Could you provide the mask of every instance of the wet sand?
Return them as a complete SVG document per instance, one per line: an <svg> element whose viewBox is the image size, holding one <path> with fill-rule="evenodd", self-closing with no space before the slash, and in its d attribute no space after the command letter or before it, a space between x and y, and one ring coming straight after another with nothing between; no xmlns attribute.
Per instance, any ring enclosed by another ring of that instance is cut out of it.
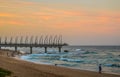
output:
<svg viewBox="0 0 120 77"><path fill-rule="evenodd" d="M0 50L0 68L6 69L12 72L13 72L12 76L9 77L120 77L120 75L110 74L104 74L106 73L99 74L98 72L86 71L74 69L67 68L56 66L50 65L38 64L30 62L25 61L18 59L13 58L15 57L11 57L13 52L12 51Z"/></svg>

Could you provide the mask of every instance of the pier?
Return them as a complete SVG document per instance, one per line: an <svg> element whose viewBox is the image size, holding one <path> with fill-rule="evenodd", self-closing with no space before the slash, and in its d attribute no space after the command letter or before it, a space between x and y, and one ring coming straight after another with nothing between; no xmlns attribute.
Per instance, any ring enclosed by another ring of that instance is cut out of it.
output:
<svg viewBox="0 0 120 77"><path fill-rule="evenodd" d="M7 38L9 37L3 37L5 38L0 37L0 49L3 47L14 47L16 52L17 50L18 52L17 48L18 50L18 47L29 47L30 49L30 54L34 53L33 52L32 48L33 50L33 46L34 47L44 48L45 49L45 53L49 52L47 50L47 48L58 48L58 51L61 52L62 47L67 45L67 44L62 42L62 36L61 35L59 36L55 35L57 36L43 36L37 37L39 36L33 37L35 36L27 37L29 36L24 37L20 36L22 37L11 37Z"/></svg>

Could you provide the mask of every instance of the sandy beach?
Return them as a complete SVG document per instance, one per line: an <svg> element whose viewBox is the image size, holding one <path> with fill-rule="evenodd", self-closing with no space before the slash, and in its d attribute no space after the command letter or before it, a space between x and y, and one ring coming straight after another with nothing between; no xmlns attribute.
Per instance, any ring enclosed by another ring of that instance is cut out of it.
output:
<svg viewBox="0 0 120 77"><path fill-rule="evenodd" d="M38 64L30 62L25 61L18 59L13 58L15 57L11 57L12 52L7 50L0 50L0 68L6 69L12 72L12 75L9 77L120 77L120 75L110 74L108 74L104 73L100 74L97 72L88 71L73 69L67 68L56 66L50 65Z"/></svg>

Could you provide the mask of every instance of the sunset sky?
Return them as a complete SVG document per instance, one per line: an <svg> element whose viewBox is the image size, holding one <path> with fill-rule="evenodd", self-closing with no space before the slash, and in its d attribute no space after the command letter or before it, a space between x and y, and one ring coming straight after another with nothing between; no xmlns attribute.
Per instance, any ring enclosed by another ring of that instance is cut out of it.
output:
<svg viewBox="0 0 120 77"><path fill-rule="evenodd" d="M33 36L48 35L62 35L65 43L66 42L72 45L120 45L120 0L0 0L0 35L1 37L10 36L28 36L35 35Z"/></svg>

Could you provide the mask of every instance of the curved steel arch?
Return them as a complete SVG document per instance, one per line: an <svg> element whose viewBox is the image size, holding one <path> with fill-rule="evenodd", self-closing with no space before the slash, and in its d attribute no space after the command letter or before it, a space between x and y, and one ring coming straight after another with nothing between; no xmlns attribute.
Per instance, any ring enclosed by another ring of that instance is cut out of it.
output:
<svg viewBox="0 0 120 77"><path fill-rule="evenodd" d="M36 36L35 39L35 44L38 44L38 36Z"/></svg>
<svg viewBox="0 0 120 77"><path fill-rule="evenodd" d="M13 42L13 37L10 37L10 44L14 43Z"/></svg>
<svg viewBox="0 0 120 77"><path fill-rule="evenodd" d="M7 44L7 37L5 37L4 43Z"/></svg>
<svg viewBox="0 0 120 77"><path fill-rule="evenodd" d="M58 45L60 45L60 34L58 37Z"/></svg>
<svg viewBox="0 0 120 77"><path fill-rule="evenodd" d="M29 43L28 42L28 36L26 36L25 40L25 44Z"/></svg>
<svg viewBox="0 0 120 77"><path fill-rule="evenodd" d="M44 39L44 44L48 44L48 35L46 35L46 37Z"/></svg>
<svg viewBox="0 0 120 77"><path fill-rule="evenodd" d="M18 36L16 36L15 40L15 44L19 43L18 42Z"/></svg>
<svg viewBox="0 0 120 77"><path fill-rule="evenodd" d="M20 40L20 44L24 43L23 42L23 36L21 36Z"/></svg>
<svg viewBox="0 0 120 77"><path fill-rule="evenodd" d="M52 39L53 39L52 35L50 35L49 40L49 44L51 45L53 41Z"/></svg>
<svg viewBox="0 0 120 77"><path fill-rule="evenodd" d="M41 44L42 46L43 42L43 35L41 35L39 39L39 44Z"/></svg>
<svg viewBox="0 0 120 77"><path fill-rule="evenodd" d="M57 35L55 35L53 40L53 44L56 44Z"/></svg>
<svg viewBox="0 0 120 77"><path fill-rule="evenodd" d="M2 42L2 38L0 36L0 45Z"/></svg>
<svg viewBox="0 0 120 77"><path fill-rule="evenodd" d="M60 44L62 44L62 35L60 35Z"/></svg>
<svg viewBox="0 0 120 77"><path fill-rule="evenodd" d="M31 36L30 38L30 42L28 43L33 44L33 40L34 36Z"/></svg>

